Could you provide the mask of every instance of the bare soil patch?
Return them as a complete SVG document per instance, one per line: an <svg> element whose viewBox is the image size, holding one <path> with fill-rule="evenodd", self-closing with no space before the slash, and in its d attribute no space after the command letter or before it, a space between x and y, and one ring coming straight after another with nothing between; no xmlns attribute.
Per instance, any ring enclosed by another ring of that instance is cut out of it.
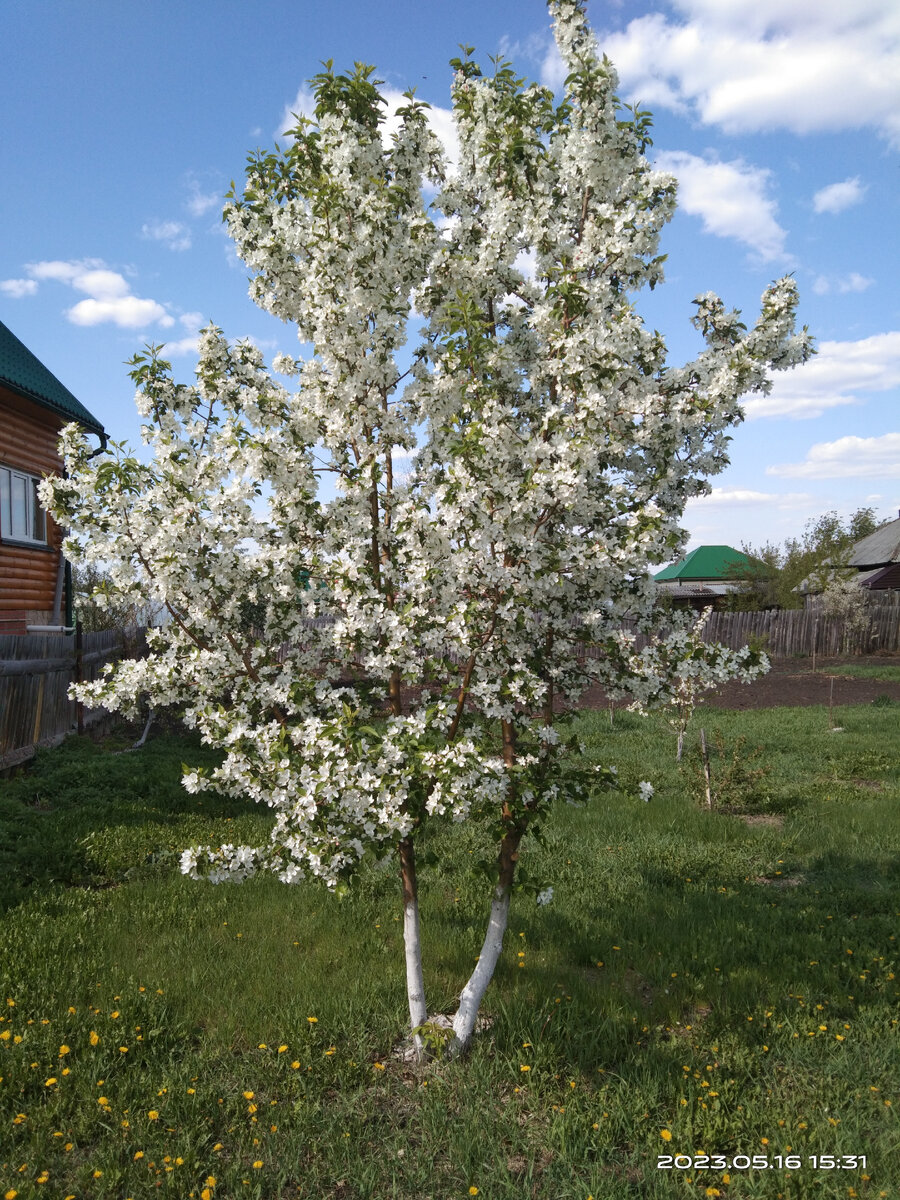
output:
<svg viewBox="0 0 900 1200"><path fill-rule="evenodd" d="M897 656L855 657L835 659L817 659L815 673L810 659L773 660L771 672L750 684L729 683L705 695L700 705L735 710L751 710L782 706L793 707L828 705L833 678L833 704L837 706L869 704L879 696L887 696L900 704L900 682L842 676L840 672L843 665L900 666ZM609 702L602 689L597 687L585 694L579 707L590 709L607 709Z"/></svg>

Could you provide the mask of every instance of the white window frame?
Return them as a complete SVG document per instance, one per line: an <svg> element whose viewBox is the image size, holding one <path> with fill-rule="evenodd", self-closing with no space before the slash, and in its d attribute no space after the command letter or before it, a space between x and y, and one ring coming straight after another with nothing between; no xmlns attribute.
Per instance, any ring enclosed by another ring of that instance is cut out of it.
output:
<svg viewBox="0 0 900 1200"><path fill-rule="evenodd" d="M47 518L35 492L41 477L0 464L0 537L3 541L38 546L47 546ZM24 528L13 528L13 496L16 489L24 491Z"/></svg>

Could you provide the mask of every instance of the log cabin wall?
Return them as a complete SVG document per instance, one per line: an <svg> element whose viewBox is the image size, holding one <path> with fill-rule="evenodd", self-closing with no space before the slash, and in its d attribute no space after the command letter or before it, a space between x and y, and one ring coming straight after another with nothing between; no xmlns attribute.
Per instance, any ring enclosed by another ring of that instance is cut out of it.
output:
<svg viewBox="0 0 900 1200"><path fill-rule="evenodd" d="M0 534L0 612L25 611L29 622L42 623L51 621L60 559L61 531L48 514L47 519L47 545L28 546L21 543L11 543ZM36 476L60 473L63 464L57 452L59 432L64 422L57 415L0 385L0 464Z"/></svg>

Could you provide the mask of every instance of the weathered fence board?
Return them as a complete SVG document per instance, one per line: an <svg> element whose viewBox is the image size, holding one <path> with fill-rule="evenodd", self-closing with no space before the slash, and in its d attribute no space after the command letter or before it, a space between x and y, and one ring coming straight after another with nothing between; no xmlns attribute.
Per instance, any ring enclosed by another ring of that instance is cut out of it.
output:
<svg viewBox="0 0 900 1200"><path fill-rule="evenodd" d="M72 729L101 720L107 713L102 709L80 711L81 707L68 697L69 685L77 679L91 681L99 676L105 663L120 657L134 657L144 651L144 629L110 630L84 634L79 646L75 635L46 634L0 635L0 770L31 758L36 745L57 745Z"/></svg>

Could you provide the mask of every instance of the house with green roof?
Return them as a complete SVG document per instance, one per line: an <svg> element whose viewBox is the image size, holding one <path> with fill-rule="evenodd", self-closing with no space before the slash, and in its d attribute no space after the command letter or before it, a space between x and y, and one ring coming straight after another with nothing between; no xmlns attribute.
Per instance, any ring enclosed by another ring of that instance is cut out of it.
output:
<svg viewBox="0 0 900 1200"><path fill-rule="evenodd" d="M29 625L62 625L64 612L67 626L71 624L71 576L61 552L63 532L41 506L36 490L42 476L61 473L63 466L57 448L61 428L75 420L105 444L106 436L101 424L64 384L0 321L0 633L25 633Z"/></svg>
<svg viewBox="0 0 900 1200"><path fill-rule="evenodd" d="M699 546L654 576L660 596L668 598L675 606L701 609L711 606L717 608L723 608L729 594L746 589L752 580L765 578L768 570L762 561L726 545Z"/></svg>

